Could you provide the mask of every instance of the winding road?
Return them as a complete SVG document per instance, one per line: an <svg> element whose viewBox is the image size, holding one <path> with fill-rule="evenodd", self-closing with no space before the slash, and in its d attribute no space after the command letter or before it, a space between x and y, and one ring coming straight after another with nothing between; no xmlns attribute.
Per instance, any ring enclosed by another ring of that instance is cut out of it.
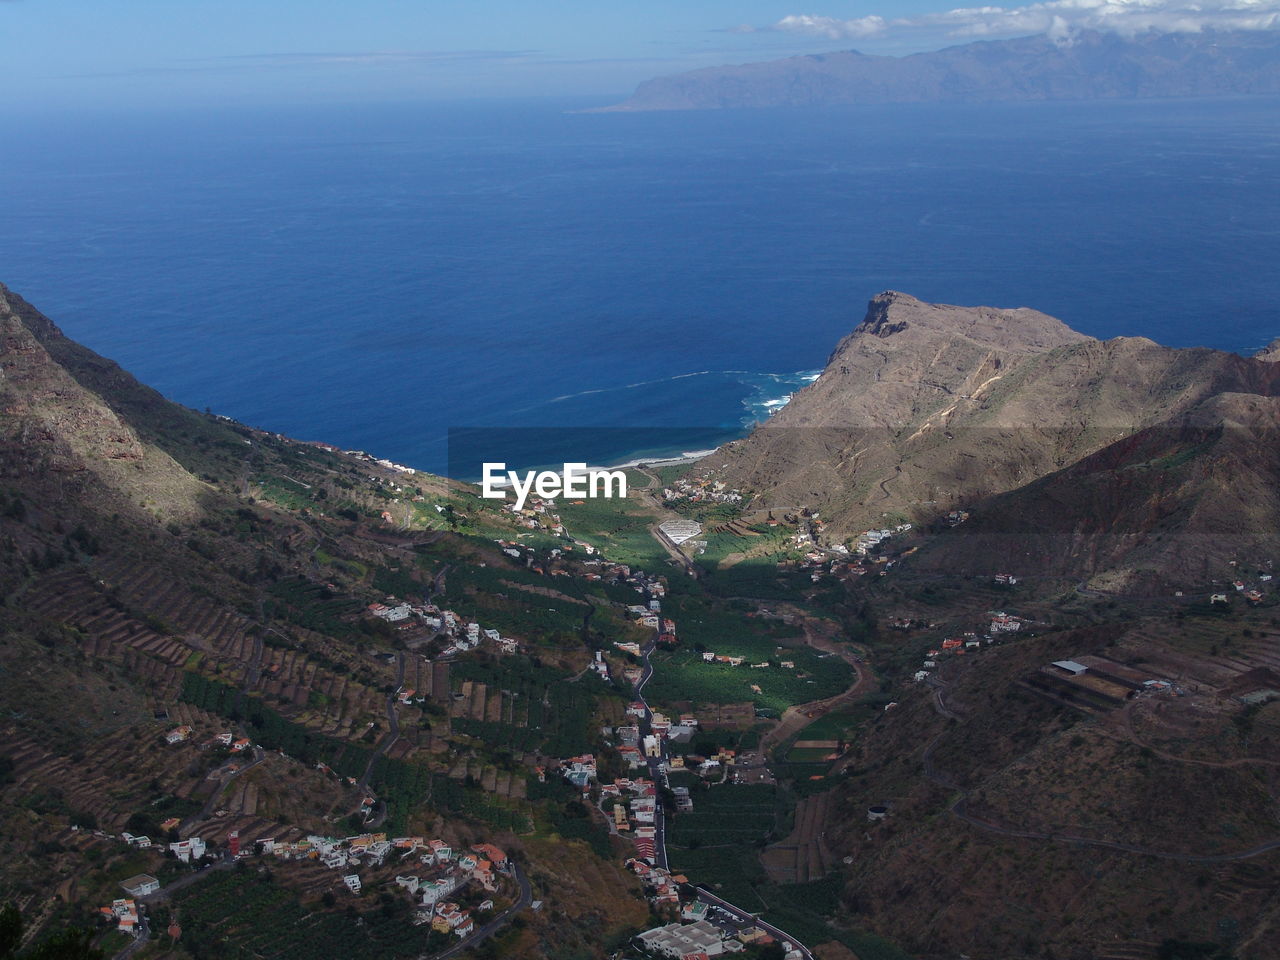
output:
<svg viewBox="0 0 1280 960"><path fill-rule="evenodd" d="M366 791L375 762L380 756L384 755L399 738L399 725L398 714L395 708L396 699L403 688L406 669L406 661L404 652L399 650L396 685L387 697L386 706L389 728L388 734L378 744L372 753L358 784L359 790Z"/></svg>
<svg viewBox="0 0 1280 960"><path fill-rule="evenodd" d="M470 935L444 951L430 955L421 955L417 960L448 960L474 947L510 923L516 915L529 907L532 902L532 890L527 877L516 863L512 867L520 892L518 900L492 920L477 929Z"/></svg>
<svg viewBox="0 0 1280 960"><path fill-rule="evenodd" d="M699 899L728 913L739 923L759 926L775 938L792 942L801 953L803 960L814 960L812 953L796 937L789 935L751 913L723 899L701 886L697 886ZM638 702L643 704L645 712L640 725L642 735L651 732L652 709L643 695L643 689L655 672L650 657L656 646L657 630L654 636L642 650L643 671L635 687L635 694ZM654 839L655 865L665 870L670 870L665 842L665 819L662 806L662 800L660 792L657 796ZM654 782L666 784L668 780L662 768L666 755L666 739L661 739L662 751L660 757L647 759L650 776ZM863 682L860 675L857 686Z"/></svg>

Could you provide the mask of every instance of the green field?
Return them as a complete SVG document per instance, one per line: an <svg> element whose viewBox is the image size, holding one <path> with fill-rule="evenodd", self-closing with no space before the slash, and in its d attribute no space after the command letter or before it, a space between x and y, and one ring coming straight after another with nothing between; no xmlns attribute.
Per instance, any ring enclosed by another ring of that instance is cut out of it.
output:
<svg viewBox="0 0 1280 960"><path fill-rule="evenodd" d="M557 509L570 536L591 543L609 560L654 572L666 571L671 558L648 530L657 519L654 510L633 497L624 500L608 499L586 499L580 502L560 501Z"/></svg>
<svg viewBox="0 0 1280 960"><path fill-rule="evenodd" d="M666 835L669 844L691 850L717 846L752 847L756 841L767 836L775 829L778 799L775 786L763 784L738 785L723 784L691 790L695 809L690 813L678 813L671 822Z"/></svg>
<svg viewBox="0 0 1280 960"><path fill-rule="evenodd" d="M756 707L778 715L789 706L838 695L854 682L854 670L836 655L821 655L807 648L777 650L773 641L741 632L740 636L705 645L710 652L747 658L738 668L726 663L706 663L694 647L684 621L677 621L682 643L679 649L653 654L654 676L645 691L651 699L663 704L686 700L696 704L755 703ZM788 660L796 665L794 669L780 666L753 668L750 663L762 663L766 660ZM750 688L759 686L760 693Z"/></svg>

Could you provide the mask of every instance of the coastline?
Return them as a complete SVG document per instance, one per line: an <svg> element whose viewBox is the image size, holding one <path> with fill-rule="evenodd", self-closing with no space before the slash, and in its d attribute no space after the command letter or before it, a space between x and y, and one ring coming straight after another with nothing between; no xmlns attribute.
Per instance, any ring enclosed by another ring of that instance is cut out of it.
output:
<svg viewBox="0 0 1280 960"><path fill-rule="evenodd" d="M637 468L643 465L647 467L662 467L696 463L714 453L718 447L704 450L684 452L678 456L666 456L654 458L636 458L624 462L603 467L589 467L589 469L605 469L609 470Z"/></svg>

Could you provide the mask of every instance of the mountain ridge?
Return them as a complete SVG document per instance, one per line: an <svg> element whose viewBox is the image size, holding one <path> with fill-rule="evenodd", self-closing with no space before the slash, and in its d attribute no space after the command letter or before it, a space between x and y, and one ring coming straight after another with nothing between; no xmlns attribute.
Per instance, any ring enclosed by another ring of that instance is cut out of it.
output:
<svg viewBox="0 0 1280 960"><path fill-rule="evenodd" d="M1280 93L1280 31L1207 32L1203 34L1147 33L1128 39L1112 34L1085 30L1062 42L1042 35L999 40L985 40L899 57L869 55L853 50L800 56L779 60L706 68L644 81L625 102L591 112L621 112L931 102L1070 100L1263 95Z"/></svg>
<svg viewBox="0 0 1280 960"><path fill-rule="evenodd" d="M726 444L697 469L749 493L751 510L819 512L832 541L845 540L891 516L929 525L943 514L1021 489L1149 428L1177 432L1177 420L1224 394L1280 397L1280 366L1208 348L1168 348L1140 336L1094 340L1037 311L927 304L905 294L887 291L870 301L865 319L841 340L820 377L794 396L789 404L745 438Z"/></svg>

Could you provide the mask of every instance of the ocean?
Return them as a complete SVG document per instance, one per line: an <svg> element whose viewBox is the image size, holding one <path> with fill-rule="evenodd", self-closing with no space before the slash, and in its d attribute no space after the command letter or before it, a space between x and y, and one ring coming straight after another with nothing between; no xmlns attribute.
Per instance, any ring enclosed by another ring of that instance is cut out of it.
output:
<svg viewBox="0 0 1280 960"><path fill-rule="evenodd" d="M438 472L449 468L449 431L465 428L484 441L452 459L459 474L474 456L524 466L561 461L546 439L561 436L564 459L601 463L707 447L741 433L814 375L878 291L895 288L937 302L1037 307L1094 336L1143 335L1165 343L1251 352L1280 334L1280 101L1258 100L1071 104L935 105L625 115L571 112L588 104L532 101L5 118L7 147L0 159L0 279L51 316L64 330L179 402L303 439L321 440Z"/></svg>

